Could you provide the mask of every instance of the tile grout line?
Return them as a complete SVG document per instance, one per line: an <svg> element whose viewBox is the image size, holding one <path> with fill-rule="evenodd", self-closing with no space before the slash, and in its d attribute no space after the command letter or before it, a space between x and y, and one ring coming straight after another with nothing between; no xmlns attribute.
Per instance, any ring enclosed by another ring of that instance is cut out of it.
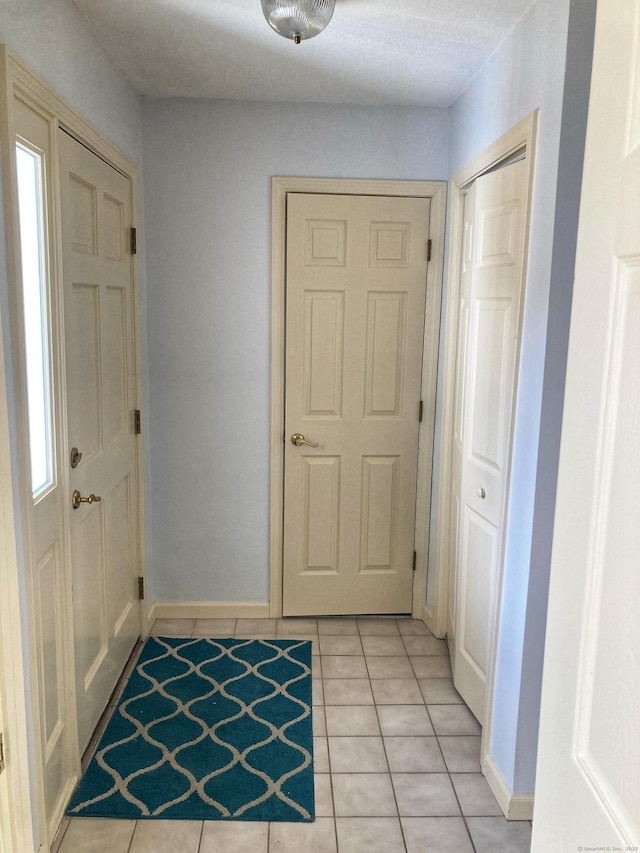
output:
<svg viewBox="0 0 640 853"><path fill-rule="evenodd" d="M322 696L322 706L325 723L325 734L327 749L327 757L329 784L330 784L334 835L336 847L336 852L339 853L339 842L337 830L337 821L336 806L333 782L333 774L331 760L331 753L329 747L329 738L326 715L326 709L323 680L321 674ZM319 655L320 665L322 671L321 655ZM320 653L320 644L318 640L318 650Z"/></svg>
<svg viewBox="0 0 640 853"><path fill-rule="evenodd" d="M425 699L425 705L436 739L438 746L444 762L448 778L450 783L463 820L465 828L473 850L476 853L476 849L473 841L459 797L451 776L451 772L444 756L440 742L439 735L437 734L429 708Z"/></svg>
<svg viewBox="0 0 640 853"><path fill-rule="evenodd" d="M386 742L382 730L378 709L378 704L375 700L375 696L373 693L373 688L371 684L371 678L369 677L370 688L374 701L374 706L379 729L388 769L390 783L393 794L396 809L397 817L405 853L407 850L407 843L401 818L397 795L394 783L390 765ZM367 660L365 655L365 665L367 668L367 672L369 672Z"/></svg>
<svg viewBox="0 0 640 853"><path fill-rule="evenodd" d="M449 780L455 796L465 828L467 834L473 851L477 853L476 847L471 834L467 821L467 817L465 814L456 788L451 777L451 772L448 767L447 763L441 748L438 736L436 736L437 738L438 745L443 756L447 770ZM431 716L425 702L425 704L431 721ZM433 727L433 720L432 725Z"/></svg>
<svg viewBox="0 0 640 853"><path fill-rule="evenodd" d="M197 853L200 853L201 849L204 832L204 819L201 823L200 833L198 841Z"/></svg>
<svg viewBox="0 0 640 853"><path fill-rule="evenodd" d="M450 783L460 810L460 814L463 820L466 832L473 851L477 853L477 849L472 836L467 820L467 816L465 814L460 801L457 790L451 777L452 773L449 769L448 765L444 756L440 742L440 735L437 735L429 709L425 699L425 706L435 734L439 749L442 754ZM457 735L462 737L465 735Z"/></svg>
<svg viewBox="0 0 640 853"><path fill-rule="evenodd" d="M131 850L134 838L136 833L138 822L136 819L134 822L133 831L131 835L131 837L128 844L126 853L131 853Z"/></svg>
<svg viewBox="0 0 640 853"><path fill-rule="evenodd" d="M467 817L463 814L464 825L470 841L471 846L474 852L477 853L477 849L472 836L467 820ZM456 794L457 797L457 791Z"/></svg>

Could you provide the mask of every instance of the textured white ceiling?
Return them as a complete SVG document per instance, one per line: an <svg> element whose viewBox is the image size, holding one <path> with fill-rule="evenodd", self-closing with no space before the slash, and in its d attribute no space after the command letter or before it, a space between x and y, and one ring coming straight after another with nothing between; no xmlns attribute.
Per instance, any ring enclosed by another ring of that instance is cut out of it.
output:
<svg viewBox="0 0 640 853"><path fill-rule="evenodd" d="M463 92L472 76L535 0L337 0L333 19L323 33L298 45L273 33L264 19L259 0L73 0L89 22L97 38L139 92L149 96L387 105L448 106Z"/></svg>

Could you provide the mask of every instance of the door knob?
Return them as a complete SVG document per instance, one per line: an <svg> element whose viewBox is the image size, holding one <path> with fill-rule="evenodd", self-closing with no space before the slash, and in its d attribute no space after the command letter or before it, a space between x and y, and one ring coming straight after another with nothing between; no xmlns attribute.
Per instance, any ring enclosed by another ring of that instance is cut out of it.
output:
<svg viewBox="0 0 640 853"><path fill-rule="evenodd" d="M72 505L73 509L78 509L82 503L87 503L91 504L95 502L101 502L102 498L92 493L87 497L82 497L80 491L76 489L72 494Z"/></svg>
<svg viewBox="0 0 640 853"><path fill-rule="evenodd" d="M299 433L294 433L291 437L291 442L296 446L306 445L312 447L316 448L320 445L317 443L313 443L306 440L303 434Z"/></svg>
<svg viewBox="0 0 640 853"><path fill-rule="evenodd" d="M477 491L477 495L482 499L485 499L486 495L486 491L483 487L479 487Z"/></svg>

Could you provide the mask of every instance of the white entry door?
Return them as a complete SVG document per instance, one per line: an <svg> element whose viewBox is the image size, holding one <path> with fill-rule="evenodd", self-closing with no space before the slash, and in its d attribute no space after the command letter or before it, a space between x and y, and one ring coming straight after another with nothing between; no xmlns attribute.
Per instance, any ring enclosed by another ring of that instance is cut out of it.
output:
<svg viewBox="0 0 640 853"><path fill-rule="evenodd" d="M524 257L528 168L523 160L477 179L466 200L464 253L461 282L453 461L452 507L454 575L455 580L452 648L454 684L480 722L484 722L485 692L495 620L497 585L502 552L511 441L512 402L515 389L520 307L524 278Z"/></svg>
<svg viewBox="0 0 640 853"><path fill-rule="evenodd" d="M74 634L79 741L81 750L86 747L140 631L140 610L135 582L139 573L137 449L133 423L136 394L136 362L134 349L132 267L130 250L131 188L129 180L64 132L59 131L63 249L65 340L68 410L68 457L70 468L70 490L77 490L85 500L75 509L69 504L72 555ZM73 448L83 455L75 468L71 456Z"/></svg>
<svg viewBox="0 0 640 853"><path fill-rule="evenodd" d="M430 203L429 199L335 195L289 194L287 214L287 268L284 555L283 614L313 614L404 613L411 612L419 420ZM291 441L297 433L309 443L297 445Z"/></svg>
<svg viewBox="0 0 640 853"><path fill-rule="evenodd" d="M584 166L560 456L545 655L532 850L539 853L555 850L639 850L640 842L640 148L640 5L626 0L598 0L594 60Z"/></svg>

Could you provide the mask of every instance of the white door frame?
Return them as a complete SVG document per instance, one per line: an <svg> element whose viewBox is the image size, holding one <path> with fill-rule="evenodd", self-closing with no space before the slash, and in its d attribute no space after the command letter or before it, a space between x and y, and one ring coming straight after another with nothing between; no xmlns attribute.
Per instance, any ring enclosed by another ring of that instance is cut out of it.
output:
<svg viewBox="0 0 640 853"><path fill-rule="evenodd" d="M448 282L445 306L443 385L443 398L439 458L439 486L436 527L435 565L431 568L435 573L434 609L427 608L427 623L435 635L442 637L446 634L451 551L450 544L452 533L450 519L453 438L458 311L464 226L464 200L466 191L477 178L522 152L528 165L528 192L525 219L528 228L530 220L531 192L533 182L537 120L537 110L532 112L458 171L452 178L450 193L450 218L448 264ZM482 758L483 770L504 812L512 819L519 819L521 815L515 813L509 792L489 754L491 735L495 664L497 649L498 622L503 584L503 562L501 558L498 568L496 599L496 626L489 659L485 719L482 736ZM515 380L510 427L505 512L508 504L512 441L516 406L520 350L518 346L515 368ZM524 249L525 271L523 293L526 288L526 274L529 240L527 232ZM525 297L520 303L519 334L520 339ZM524 811L530 811L531 805L528 801L524 806ZM503 546L506 523L503 529Z"/></svg>
<svg viewBox="0 0 640 853"><path fill-rule="evenodd" d="M286 254L286 204L288 192L305 193L417 197L431 199L431 209L429 235L432 242L432 255L427 270L427 294L423 358L422 397L426 408L435 406L443 271L446 200L446 181L411 181L275 177L272 181L271 346L271 472L270 495L270 617L282 617L284 479L285 336ZM418 462L418 486L416 502L416 568L414 577L412 616L424 619L425 613L433 451L433 418L426 418L420 426Z"/></svg>
<svg viewBox="0 0 640 853"><path fill-rule="evenodd" d="M39 813L39 828L33 827L32 835L39 836L42 851L48 851L52 840L45 819L43 777L40 756L41 706L38 687L38 669L33 596L31 587L30 532L31 493L28 476L28 422L26 408L25 375L22 347L21 268L14 156L15 134L13 119L13 104L16 96L26 101L50 121L52 132L60 128L67 131L98 156L131 180L133 227L137 226L137 171L134 164L67 103L59 97L25 65L0 44L0 147L3 159L5 224L7 249L7 266L10 294L10 321L12 332L13 382L15 393L15 419L18 450L17 475L10 483L11 495L19 507L20 520L14 530L25 564L17 570L26 576L27 642L18 629L12 638L12 646L4 648L5 655L11 654L14 673L22 673L25 659L29 661L32 708L32 730L28 714L21 721L36 743L33 777L31 783ZM136 407L142 407L138 263L133 257L134 335L136 354ZM142 486L139 490L140 538L140 573L144 577L146 564L144 523L145 519L144 492ZM25 781L15 793L20 799L22 813L30 813L29 765L19 768ZM60 274L58 248L52 245L51 288L57 291L61 300L62 278ZM144 483L144 443L140 435L138 453L138 475L140 484ZM141 609L141 634L148 633L148 602ZM57 150L52 139L49 167L57 174ZM59 199L53 197L54 227L59 229L55 208ZM63 370L61 407L66 411ZM67 697L75 719L75 695ZM67 489L68 472L66 468L59 473ZM20 611L20 601L11 611L16 619ZM67 644L72 627L70 623L65 626ZM31 850L31 838L27 846L19 846L17 850ZM0 491L6 484L0 479Z"/></svg>

